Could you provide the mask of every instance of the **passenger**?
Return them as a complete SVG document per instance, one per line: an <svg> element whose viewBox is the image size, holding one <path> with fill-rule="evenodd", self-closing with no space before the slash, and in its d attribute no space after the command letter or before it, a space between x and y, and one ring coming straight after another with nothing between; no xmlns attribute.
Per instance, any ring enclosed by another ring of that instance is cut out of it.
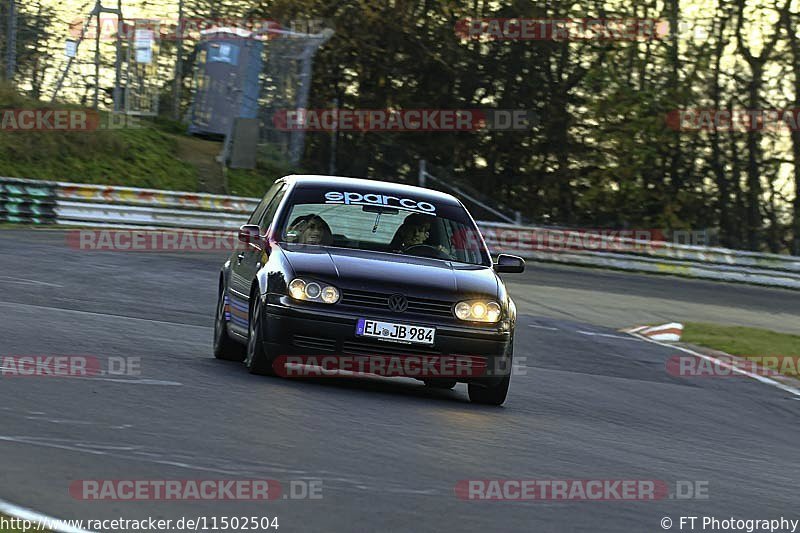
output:
<svg viewBox="0 0 800 533"><path fill-rule="evenodd" d="M287 231L287 238L294 232L294 235L291 241L301 244L324 245L331 245L333 241L331 229L325 220L316 214L311 214L298 217L291 223Z"/></svg>

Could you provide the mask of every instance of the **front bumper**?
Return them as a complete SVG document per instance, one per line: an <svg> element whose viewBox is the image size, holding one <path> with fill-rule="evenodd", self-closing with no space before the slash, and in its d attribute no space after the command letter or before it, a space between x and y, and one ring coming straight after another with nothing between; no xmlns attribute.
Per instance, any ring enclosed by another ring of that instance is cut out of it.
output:
<svg viewBox="0 0 800 533"><path fill-rule="evenodd" d="M445 377L464 382L479 382L488 386L494 385L511 372L513 329L504 331L499 327L482 327L448 324L432 319L376 312L370 309L361 313L319 305L292 305L288 298L282 297L266 303L263 316L264 348L270 357L295 356L319 356L334 355L343 358L357 357L362 358L376 357L396 359L410 358L429 362L437 360L450 370L443 375L437 371L427 377ZM436 327L434 345L403 344L356 336L356 327L359 317L415 325ZM458 369L446 364L458 360ZM469 371L462 365L469 360ZM410 376L424 379L426 374Z"/></svg>

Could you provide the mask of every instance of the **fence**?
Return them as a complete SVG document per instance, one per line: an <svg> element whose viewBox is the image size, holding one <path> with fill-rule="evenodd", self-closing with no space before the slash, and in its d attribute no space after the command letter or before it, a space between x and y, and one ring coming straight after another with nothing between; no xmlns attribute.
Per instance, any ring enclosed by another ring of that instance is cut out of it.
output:
<svg viewBox="0 0 800 533"><path fill-rule="evenodd" d="M535 261L609 268L623 270L681 275L689 277L800 289L800 257L671 243L662 241L603 235L586 232L489 222L477 222L492 253L512 253ZM7 178L0 178L0 221L21 223L123 228L236 230L255 208L259 199L111 186L92 185Z"/></svg>
<svg viewBox="0 0 800 533"><path fill-rule="evenodd" d="M12 178L0 178L0 220L21 223L124 228L128 227L208 229L237 229L257 205L258 199L197 193L186 193L149 189L16 179Z"/></svg>

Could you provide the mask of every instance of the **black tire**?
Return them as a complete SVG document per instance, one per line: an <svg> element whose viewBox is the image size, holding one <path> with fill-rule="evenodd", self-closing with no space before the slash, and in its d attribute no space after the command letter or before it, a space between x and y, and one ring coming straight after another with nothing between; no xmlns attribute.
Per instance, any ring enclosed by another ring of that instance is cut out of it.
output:
<svg viewBox="0 0 800 533"><path fill-rule="evenodd" d="M513 365L513 335L505 349L506 355L507 367L507 372L499 383L493 386L483 386L479 383L468 383L468 394L471 402L479 404L499 406L505 402L509 388Z"/></svg>
<svg viewBox="0 0 800 533"><path fill-rule="evenodd" d="M438 378L432 379L424 380L425 385L431 388L440 389L452 389L456 386L457 382L456 380Z"/></svg>
<svg viewBox="0 0 800 533"><path fill-rule="evenodd" d="M214 356L218 359L232 361L240 362L244 360L246 353L245 347L240 343L231 338L227 330L224 315L224 289L221 287L219 294L215 319L213 349Z"/></svg>
<svg viewBox="0 0 800 533"><path fill-rule="evenodd" d="M255 291L251 296L251 310L249 318L249 330L246 359L245 357L245 364L251 374L261 375L274 376L275 372L272 365L273 361L271 357L265 352L263 340L262 321L261 317L262 313L262 307L260 295Z"/></svg>
<svg viewBox="0 0 800 533"><path fill-rule="evenodd" d="M499 406L505 402L510 382L510 375L506 375L498 385L491 387L483 387L474 383L468 383L468 394L471 402L481 404Z"/></svg>

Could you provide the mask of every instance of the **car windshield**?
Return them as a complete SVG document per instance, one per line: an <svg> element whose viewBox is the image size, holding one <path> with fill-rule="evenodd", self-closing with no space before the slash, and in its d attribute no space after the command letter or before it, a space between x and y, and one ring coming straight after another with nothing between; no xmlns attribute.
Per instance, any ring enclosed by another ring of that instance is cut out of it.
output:
<svg viewBox="0 0 800 533"><path fill-rule="evenodd" d="M481 265L491 265L477 229L463 207L457 204L437 205L412 198L389 196L365 192L311 191L299 190L293 196L293 202L287 210L280 235L281 242L309 245L318 245L425 257Z"/></svg>

